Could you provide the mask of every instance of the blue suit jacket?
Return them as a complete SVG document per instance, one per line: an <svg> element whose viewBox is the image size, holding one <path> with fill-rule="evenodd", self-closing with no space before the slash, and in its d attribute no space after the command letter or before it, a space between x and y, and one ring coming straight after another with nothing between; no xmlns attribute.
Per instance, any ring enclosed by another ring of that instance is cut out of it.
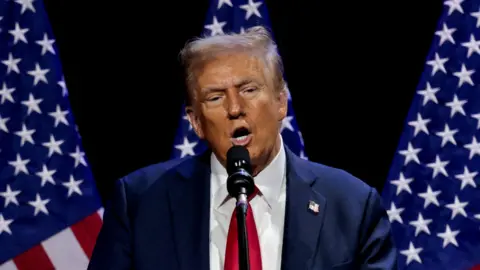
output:
<svg viewBox="0 0 480 270"><path fill-rule="evenodd" d="M126 269L149 270L210 270L209 263L210 151L201 155L157 164L136 171L118 181L111 202L105 209L104 224L98 237L88 270L121 270ZM286 148L287 164L287 190L286 211L282 259L282 270L370 269L397 269L397 252L392 241L389 221L378 194L374 189L344 171L301 159ZM317 214L307 209L311 200L319 204L319 210Z"/></svg>

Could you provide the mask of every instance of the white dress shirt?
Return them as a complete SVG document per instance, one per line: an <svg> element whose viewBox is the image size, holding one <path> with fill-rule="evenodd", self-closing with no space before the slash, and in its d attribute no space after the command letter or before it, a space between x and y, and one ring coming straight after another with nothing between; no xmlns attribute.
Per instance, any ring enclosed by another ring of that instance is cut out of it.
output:
<svg viewBox="0 0 480 270"><path fill-rule="evenodd" d="M279 152L269 165L254 178L255 183L260 192L250 202L255 220L259 237L263 270L279 270L281 266L281 261L286 195L286 158L282 140L281 148ZM223 270L227 237L231 216L234 210L235 204L235 199L229 196L226 187L227 174L226 170L220 163L212 152L211 159L211 195L210 218L210 270Z"/></svg>

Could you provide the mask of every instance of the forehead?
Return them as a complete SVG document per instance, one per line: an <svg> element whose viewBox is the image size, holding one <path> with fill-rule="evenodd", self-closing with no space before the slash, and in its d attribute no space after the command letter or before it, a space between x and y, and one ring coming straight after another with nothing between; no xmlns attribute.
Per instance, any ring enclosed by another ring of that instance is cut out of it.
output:
<svg viewBox="0 0 480 270"><path fill-rule="evenodd" d="M200 70L197 71L197 82L200 89L207 87L210 85L226 86L225 87L234 85L241 81L247 80L256 81L262 84L265 80L264 75L265 64L260 59L251 55L240 53L235 54L223 54L210 59L203 64Z"/></svg>

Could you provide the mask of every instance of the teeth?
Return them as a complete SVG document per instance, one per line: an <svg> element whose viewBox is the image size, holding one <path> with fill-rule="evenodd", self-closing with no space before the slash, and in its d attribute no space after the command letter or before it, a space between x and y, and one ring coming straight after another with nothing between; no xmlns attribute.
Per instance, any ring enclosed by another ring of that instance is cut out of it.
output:
<svg viewBox="0 0 480 270"><path fill-rule="evenodd" d="M248 138L247 137L246 135L244 136L242 136L234 138L236 141L242 141Z"/></svg>
<svg viewBox="0 0 480 270"><path fill-rule="evenodd" d="M232 141L236 144L241 144L247 141L248 137L248 135L244 135L246 136L235 137L237 138L232 138Z"/></svg>

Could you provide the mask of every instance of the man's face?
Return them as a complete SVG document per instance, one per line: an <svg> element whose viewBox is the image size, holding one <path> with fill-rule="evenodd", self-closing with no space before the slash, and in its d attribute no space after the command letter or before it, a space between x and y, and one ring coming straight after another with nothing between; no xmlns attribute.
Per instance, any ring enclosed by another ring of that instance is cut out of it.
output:
<svg viewBox="0 0 480 270"><path fill-rule="evenodd" d="M279 123L287 114L287 98L285 94L274 91L271 78L267 77L266 68L262 60L246 54L225 54L209 61L196 74L196 86L192 107L186 108L192 124L199 137L208 141L213 151L222 163L225 163L227 150L235 144L244 146L248 149L254 169L258 166L262 168L271 160L276 152Z"/></svg>

